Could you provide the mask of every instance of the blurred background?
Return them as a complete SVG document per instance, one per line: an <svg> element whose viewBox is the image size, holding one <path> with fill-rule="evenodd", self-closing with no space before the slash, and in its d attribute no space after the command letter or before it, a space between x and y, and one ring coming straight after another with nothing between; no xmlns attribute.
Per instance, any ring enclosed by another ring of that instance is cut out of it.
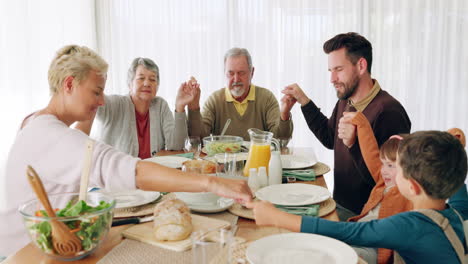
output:
<svg viewBox="0 0 468 264"><path fill-rule="evenodd" d="M468 133L468 103L468 1L464 0L265 0L84 0L77 1L66 0L0 0L0 119L2 127L0 141L0 185L5 177L24 177L24 175L4 175L4 167L10 147L21 122L26 115L47 105L49 98L47 73L50 61L58 49L67 44L85 45L98 51L110 65L106 89L107 94L127 94L126 73L132 59L136 57L152 58L160 68L160 84L158 95L166 99L174 111L176 88L193 74L198 80L202 88L201 103L215 90L224 87L223 58L225 51L234 46L247 48L251 53L255 69L254 84L271 89L279 100L284 86L297 82L328 117L337 101L327 68L327 56L322 49L323 42L340 33L354 31L366 37L373 44L372 76L380 82L381 86L404 105L412 121L412 131L433 129L444 130L456 126ZM299 106L293 108L294 134L289 146L313 147L319 161L333 166L333 152L323 147L308 129ZM325 175L330 189L333 185L333 171ZM0 207L3 200L0 193Z"/></svg>

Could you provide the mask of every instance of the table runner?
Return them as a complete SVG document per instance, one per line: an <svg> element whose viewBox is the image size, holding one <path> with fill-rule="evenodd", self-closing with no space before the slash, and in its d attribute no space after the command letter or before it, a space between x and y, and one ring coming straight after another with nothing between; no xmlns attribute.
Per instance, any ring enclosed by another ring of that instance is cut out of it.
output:
<svg viewBox="0 0 468 264"><path fill-rule="evenodd" d="M192 254L191 250L180 252L173 251L154 246L144 243L129 239L124 239L121 243L114 248L97 263L100 264L118 264L139 263L143 264L147 263L170 264L186 264L192 262Z"/></svg>
<svg viewBox="0 0 468 264"><path fill-rule="evenodd" d="M117 246L103 258L97 264L116 264L139 263L143 264L147 263L170 264L187 264L192 263L192 254L191 250L183 252L176 252L152 246L151 245L128 239L127 239ZM233 254L232 258L235 260L244 259L246 264L245 252L250 242L245 243L235 244L233 248ZM358 264L368 264L363 259L359 258L358 260Z"/></svg>
<svg viewBox="0 0 468 264"><path fill-rule="evenodd" d="M120 244L115 247L97 263L100 264L116 264L139 263L150 263L185 264L192 263L192 255L191 250L183 252L178 252L161 248L159 247L136 241L131 239L124 239ZM238 217L226 211L221 213L211 214L205 214L195 213L199 215L229 222L233 226L237 224Z"/></svg>

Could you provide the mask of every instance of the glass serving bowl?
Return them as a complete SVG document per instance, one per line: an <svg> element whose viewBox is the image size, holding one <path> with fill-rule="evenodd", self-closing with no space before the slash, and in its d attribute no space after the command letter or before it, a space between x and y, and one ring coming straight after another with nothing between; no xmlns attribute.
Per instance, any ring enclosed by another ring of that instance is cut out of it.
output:
<svg viewBox="0 0 468 264"><path fill-rule="evenodd" d="M34 244L43 252L47 255L60 260L71 261L81 259L87 256L93 252L105 238L112 224L113 212L116 202L114 198L101 193L87 193L86 205L95 207L100 205L101 201L110 204L108 208L94 210L89 208L89 212L79 216L57 217L55 219L64 223L69 227L71 232L75 233L82 243L82 250L74 255L70 256L59 255L53 248L51 236L51 226L49 222L53 219L44 215L44 208L39 200L35 199L27 202L19 207L19 211L23 217L24 222L29 235ZM78 193L63 193L61 194L49 195L49 200L53 209L64 209L71 200L73 206L78 199ZM80 206L75 206L69 210L80 211Z"/></svg>
<svg viewBox="0 0 468 264"><path fill-rule="evenodd" d="M243 141L243 138L238 136L228 136L212 136L204 137L203 140L204 147L206 150L206 154L211 157L218 153L227 153L225 152L234 153L240 152Z"/></svg>

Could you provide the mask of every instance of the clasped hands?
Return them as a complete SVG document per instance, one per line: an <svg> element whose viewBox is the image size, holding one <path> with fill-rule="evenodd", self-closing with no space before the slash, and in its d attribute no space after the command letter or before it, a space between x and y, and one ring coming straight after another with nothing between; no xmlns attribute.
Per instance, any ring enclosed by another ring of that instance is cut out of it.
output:
<svg viewBox="0 0 468 264"><path fill-rule="evenodd" d="M303 107L311 101L299 86L299 85L295 83L285 87L282 91L284 95L281 100L281 109L282 116L284 112L290 113L289 112L297 101ZM338 136L348 148L351 148L354 144L356 140L356 126L350 122L356 114L355 112L344 112L343 117L340 118L338 126Z"/></svg>
<svg viewBox="0 0 468 264"><path fill-rule="evenodd" d="M352 119L356 116L357 112L344 112L342 117L340 118L338 126L338 138L342 140L344 145L345 145L349 148L351 148L354 144L356 140L356 136L357 130L356 125L352 124Z"/></svg>
<svg viewBox="0 0 468 264"><path fill-rule="evenodd" d="M199 109L199 104L201 89L200 91L200 86L196 79L192 76L188 81L181 83L177 93L176 100L176 112L184 112L186 106L188 106L190 110Z"/></svg>

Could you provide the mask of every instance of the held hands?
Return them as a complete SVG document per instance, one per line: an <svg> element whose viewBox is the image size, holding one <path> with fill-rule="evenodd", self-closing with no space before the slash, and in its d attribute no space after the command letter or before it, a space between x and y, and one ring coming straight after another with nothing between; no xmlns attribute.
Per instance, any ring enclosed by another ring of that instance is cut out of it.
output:
<svg viewBox="0 0 468 264"><path fill-rule="evenodd" d="M282 93L286 96L290 96L288 97L293 98L296 100L293 102L297 102L296 101L302 106L306 105L310 100L305 94L299 86L299 85L295 83L285 87L282 91ZM292 104L291 107L292 109Z"/></svg>
<svg viewBox="0 0 468 264"><path fill-rule="evenodd" d="M343 117L344 121L351 123L352 123L352 121L354 118L358 113L359 112L345 112L344 111L342 119Z"/></svg>
<svg viewBox="0 0 468 264"><path fill-rule="evenodd" d="M183 112L185 108L186 104L192 111L196 106L195 110L199 108L200 90L200 85L199 85L194 77L190 77L192 78L188 81L183 83L179 87L176 99L176 111L179 112Z"/></svg>
<svg viewBox="0 0 468 264"><path fill-rule="evenodd" d="M249 202L245 204L247 208L252 209L253 209L254 216L256 224L260 226L276 226L276 219L278 219L278 214L281 214L281 211L274 206L274 205L269 202L265 201L256 201L254 202Z"/></svg>
<svg viewBox="0 0 468 264"><path fill-rule="evenodd" d="M285 120L289 120L290 112L292 108L297 101L295 98L289 95L284 95L281 99L281 119L285 121Z"/></svg>
<svg viewBox="0 0 468 264"><path fill-rule="evenodd" d="M208 191L209 191L221 196L234 199L238 202L243 204L252 202L252 198L253 196L249 187L248 186L247 181L243 180L239 180L229 179L218 177L209 177Z"/></svg>
<svg viewBox="0 0 468 264"><path fill-rule="evenodd" d="M188 105L189 110L197 110L200 108L199 104L201 91L200 86L197 82L197 80L192 76L190 80L191 84L196 84L194 88L193 87L194 97L193 99Z"/></svg>
<svg viewBox="0 0 468 264"><path fill-rule="evenodd" d="M354 144L356 140L356 126L350 122L356 116L357 112L344 112L342 117L340 118L338 126L338 138L342 139L344 144L349 148L351 148Z"/></svg>

